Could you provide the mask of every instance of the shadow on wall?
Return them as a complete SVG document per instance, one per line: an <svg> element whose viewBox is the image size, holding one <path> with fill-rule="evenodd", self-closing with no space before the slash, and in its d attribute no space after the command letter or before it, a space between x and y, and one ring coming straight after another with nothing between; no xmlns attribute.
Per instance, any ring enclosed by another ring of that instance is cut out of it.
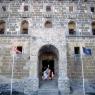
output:
<svg viewBox="0 0 95 95"><path fill-rule="evenodd" d="M10 91L11 93L10 89L10 85L8 84L3 84L1 85L0 86L0 95L10 95ZM16 91L13 89L12 95L27 95L22 92Z"/></svg>
<svg viewBox="0 0 95 95"><path fill-rule="evenodd" d="M95 93L85 93L88 95L95 95Z"/></svg>
<svg viewBox="0 0 95 95"><path fill-rule="evenodd" d="M7 90L5 91L0 92L0 95L10 95L10 89L8 92ZM20 92L14 91L13 90L12 95L27 95L25 94Z"/></svg>
<svg viewBox="0 0 95 95"><path fill-rule="evenodd" d="M70 95L76 95L76 93L84 92L83 91L83 84L82 80L72 80L70 83ZM95 82L91 81L92 82L85 81L85 95L95 95ZM82 95L83 95L83 94L82 93Z"/></svg>

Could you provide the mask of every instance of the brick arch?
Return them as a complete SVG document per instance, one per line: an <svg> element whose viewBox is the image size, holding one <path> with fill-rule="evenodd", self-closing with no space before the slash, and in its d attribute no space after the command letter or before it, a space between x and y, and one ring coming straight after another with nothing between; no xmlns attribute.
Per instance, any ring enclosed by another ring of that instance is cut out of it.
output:
<svg viewBox="0 0 95 95"><path fill-rule="evenodd" d="M59 57L59 53L57 48L53 45L49 44L43 46L39 49L38 56L39 58L41 54L44 53L52 52L57 58Z"/></svg>
<svg viewBox="0 0 95 95"><path fill-rule="evenodd" d="M58 60L59 58L59 54L58 50L55 46L51 45L46 45L42 46L39 50L38 55L38 68L39 70L38 71L39 81L43 81L42 77L43 75L43 71L47 70L45 69L49 67L50 70L51 68L52 72L53 70L54 76L53 80L56 80L55 84L59 84L56 82L58 82L58 78L59 68ZM41 85L40 83L39 85Z"/></svg>
<svg viewBox="0 0 95 95"><path fill-rule="evenodd" d="M76 30L75 32L76 28L76 23L73 21L69 21L68 26L69 34L74 35L72 34L76 34Z"/></svg>
<svg viewBox="0 0 95 95"><path fill-rule="evenodd" d="M28 32L29 22L27 20L23 20L21 23L21 34L28 34Z"/></svg>
<svg viewBox="0 0 95 95"><path fill-rule="evenodd" d="M52 21L48 20L47 20L44 25L46 29L47 28L52 28Z"/></svg>
<svg viewBox="0 0 95 95"><path fill-rule="evenodd" d="M0 34L4 34L5 30L5 26L6 22L4 20L0 20Z"/></svg>

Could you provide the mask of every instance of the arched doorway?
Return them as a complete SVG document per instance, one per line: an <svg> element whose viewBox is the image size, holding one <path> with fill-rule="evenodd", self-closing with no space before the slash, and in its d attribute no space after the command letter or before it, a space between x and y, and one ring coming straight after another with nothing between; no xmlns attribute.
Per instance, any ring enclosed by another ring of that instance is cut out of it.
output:
<svg viewBox="0 0 95 95"><path fill-rule="evenodd" d="M38 69L39 83L39 87L44 87L42 88L49 87L57 87L58 83L57 84L58 80L58 70L59 72L58 67L58 58L59 54L57 48L55 46L51 45L46 45L42 47L41 48L39 51L39 56L38 57L39 61L38 65L39 71ZM54 76L52 78L44 79L43 80L43 75L44 71L48 68L52 71Z"/></svg>

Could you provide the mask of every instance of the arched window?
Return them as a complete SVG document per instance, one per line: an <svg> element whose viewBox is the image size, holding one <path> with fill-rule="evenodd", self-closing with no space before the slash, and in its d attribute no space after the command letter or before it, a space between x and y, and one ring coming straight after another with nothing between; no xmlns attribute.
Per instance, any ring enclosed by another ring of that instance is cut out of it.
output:
<svg viewBox="0 0 95 95"><path fill-rule="evenodd" d="M0 34L4 34L5 30L5 21L1 20L0 21Z"/></svg>
<svg viewBox="0 0 95 95"><path fill-rule="evenodd" d="M95 35L95 21L93 21L92 24L92 34Z"/></svg>
<svg viewBox="0 0 95 95"><path fill-rule="evenodd" d="M74 21L70 21L68 24L69 32L70 35L75 35L76 33L75 28L76 30L76 25Z"/></svg>
<svg viewBox="0 0 95 95"><path fill-rule="evenodd" d="M51 11L51 6L46 6L46 11L49 12Z"/></svg>
<svg viewBox="0 0 95 95"><path fill-rule="evenodd" d="M52 28L52 22L50 21L46 21L45 23L45 27L48 28Z"/></svg>
<svg viewBox="0 0 95 95"><path fill-rule="evenodd" d="M25 5L24 7L24 11L28 11L28 5Z"/></svg>
<svg viewBox="0 0 95 95"><path fill-rule="evenodd" d="M28 28L29 24L28 21L24 20L23 22L22 20L21 27L21 34L28 34Z"/></svg>

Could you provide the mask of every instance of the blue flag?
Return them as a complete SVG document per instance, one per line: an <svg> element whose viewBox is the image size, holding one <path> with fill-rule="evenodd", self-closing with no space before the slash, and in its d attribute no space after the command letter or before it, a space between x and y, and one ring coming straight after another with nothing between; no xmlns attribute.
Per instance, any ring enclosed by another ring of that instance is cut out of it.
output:
<svg viewBox="0 0 95 95"><path fill-rule="evenodd" d="M83 53L86 55L91 55L92 53L90 48L87 48L83 47Z"/></svg>

